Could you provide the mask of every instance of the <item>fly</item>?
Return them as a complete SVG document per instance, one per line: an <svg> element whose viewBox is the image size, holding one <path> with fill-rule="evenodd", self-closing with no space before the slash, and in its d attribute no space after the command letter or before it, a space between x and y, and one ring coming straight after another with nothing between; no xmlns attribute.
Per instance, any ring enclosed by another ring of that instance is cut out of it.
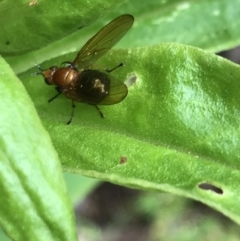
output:
<svg viewBox="0 0 240 241"><path fill-rule="evenodd" d="M38 67L41 72L35 74L42 74L47 85L56 85L57 94L48 101L50 102L63 93L68 98L72 100L72 109L71 116L67 124L70 124L73 118L75 107L75 101L89 104L95 106L102 118L105 117L97 105L111 105L116 104L124 100L128 93L128 89L126 85L111 75L109 73L123 65L123 63L121 63L117 66L111 69L106 69L105 72L92 68L93 63L105 54L123 37L132 26L134 21L134 16L127 14L120 16L113 20L105 26L90 39L87 42L78 53L75 59L71 62L67 61L62 63L61 67L53 66L43 71L39 65Z"/></svg>

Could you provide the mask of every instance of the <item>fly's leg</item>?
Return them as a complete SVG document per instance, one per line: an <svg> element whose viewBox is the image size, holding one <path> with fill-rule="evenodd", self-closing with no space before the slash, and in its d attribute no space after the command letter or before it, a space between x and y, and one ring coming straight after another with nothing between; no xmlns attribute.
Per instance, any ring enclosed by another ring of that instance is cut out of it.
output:
<svg viewBox="0 0 240 241"><path fill-rule="evenodd" d="M103 117L104 119L104 115L103 114L97 105L94 105L97 110L99 113L102 119Z"/></svg>
<svg viewBox="0 0 240 241"><path fill-rule="evenodd" d="M72 101L72 110L70 118L68 122L67 123L68 126L72 121L74 114L75 106L76 108L74 101Z"/></svg>
<svg viewBox="0 0 240 241"><path fill-rule="evenodd" d="M70 118L68 122L67 123L68 126L72 121L74 115L75 105L73 100L72 103L72 110ZM56 95L48 101L49 103L59 96L62 92L60 88L56 87L57 92L58 91L57 95Z"/></svg>
<svg viewBox="0 0 240 241"><path fill-rule="evenodd" d="M105 69L105 71L109 73L117 69L118 68L123 66L124 64L122 61L120 64L115 67L111 69Z"/></svg>
<svg viewBox="0 0 240 241"><path fill-rule="evenodd" d="M51 102L61 94L62 92L58 87L54 88L56 89L58 93L56 94L58 95L56 95L47 101L50 103Z"/></svg>

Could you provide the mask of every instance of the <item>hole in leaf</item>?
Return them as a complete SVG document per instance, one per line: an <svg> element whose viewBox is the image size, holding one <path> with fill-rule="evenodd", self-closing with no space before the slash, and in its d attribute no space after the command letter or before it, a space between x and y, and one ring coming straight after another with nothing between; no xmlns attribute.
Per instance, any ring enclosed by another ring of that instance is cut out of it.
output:
<svg viewBox="0 0 240 241"><path fill-rule="evenodd" d="M120 158L120 162L118 163L123 164L127 162L127 157L124 156Z"/></svg>
<svg viewBox="0 0 240 241"><path fill-rule="evenodd" d="M218 194L223 194L223 190L220 188L214 185L207 183L202 183L198 185L198 187L205 190L209 190L214 192Z"/></svg>
<svg viewBox="0 0 240 241"><path fill-rule="evenodd" d="M128 88L133 85L137 82L137 76L133 73L129 75L124 83L125 83Z"/></svg>
<svg viewBox="0 0 240 241"><path fill-rule="evenodd" d="M32 6L38 4L38 1L36 0L32 0L34 1L29 2L29 6Z"/></svg>

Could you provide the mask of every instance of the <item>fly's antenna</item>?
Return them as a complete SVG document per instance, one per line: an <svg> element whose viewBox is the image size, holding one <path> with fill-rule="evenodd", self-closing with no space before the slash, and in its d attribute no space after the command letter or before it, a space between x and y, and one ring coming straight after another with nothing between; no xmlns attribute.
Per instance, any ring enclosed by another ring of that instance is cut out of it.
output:
<svg viewBox="0 0 240 241"><path fill-rule="evenodd" d="M41 67L39 63L38 65L38 61L37 63L35 56L34 57L33 53L31 53L34 64L41 72L36 72L31 74L32 76L39 75L43 75L42 72L44 71Z"/></svg>

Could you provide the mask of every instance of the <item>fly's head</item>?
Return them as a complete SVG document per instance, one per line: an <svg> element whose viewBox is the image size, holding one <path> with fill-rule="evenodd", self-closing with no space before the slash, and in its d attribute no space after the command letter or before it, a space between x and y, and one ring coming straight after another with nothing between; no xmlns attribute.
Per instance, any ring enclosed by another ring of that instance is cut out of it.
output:
<svg viewBox="0 0 240 241"><path fill-rule="evenodd" d="M51 85L55 84L53 80L53 77L56 72L59 68L60 67L54 66L53 66L48 69L42 71L41 74L44 77L45 81L46 84Z"/></svg>
<svg viewBox="0 0 240 241"><path fill-rule="evenodd" d="M53 77L56 72L59 68L60 67L54 66L53 66L45 70L43 70L39 65L37 66L38 68L41 72L33 73L33 75L42 75L44 77L45 81L46 84L51 85L55 84L53 80Z"/></svg>

